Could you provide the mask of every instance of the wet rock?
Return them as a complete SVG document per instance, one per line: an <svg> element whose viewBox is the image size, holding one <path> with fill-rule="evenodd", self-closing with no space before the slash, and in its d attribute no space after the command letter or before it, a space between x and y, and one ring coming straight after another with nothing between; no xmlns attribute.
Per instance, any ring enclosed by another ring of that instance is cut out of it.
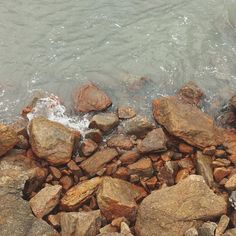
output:
<svg viewBox="0 0 236 236"><path fill-rule="evenodd" d="M181 153L188 154L192 154L194 152L194 148L191 146L185 143L180 143L179 146L179 150Z"/></svg>
<svg viewBox="0 0 236 236"><path fill-rule="evenodd" d="M185 232L184 236L198 236L198 232L196 228L194 227L193 227L189 229Z"/></svg>
<svg viewBox="0 0 236 236"><path fill-rule="evenodd" d="M213 175L212 164L212 160L209 156L201 154L203 153L199 151L198 151L196 155L196 165L197 173L200 175L202 175L207 184L211 187L213 186L214 182Z"/></svg>
<svg viewBox="0 0 236 236"><path fill-rule="evenodd" d="M145 137L146 134L154 128L152 124L147 120L147 118L139 116L136 117L125 122L124 123L124 132L129 135L134 135L138 137L139 138L141 138Z"/></svg>
<svg viewBox="0 0 236 236"><path fill-rule="evenodd" d="M82 154L87 157L92 155L98 148L98 147L97 143L90 139L85 139L82 143L80 147Z"/></svg>
<svg viewBox="0 0 236 236"><path fill-rule="evenodd" d="M119 160L120 160L122 164L127 165L131 164L138 160L140 156L140 154L136 151L128 151L126 152L120 156Z"/></svg>
<svg viewBox="0 0 236 236"><path fill-rule="evenodd" d="M234 130L224 130L223 135L224 133L225 143L224 141L224 146L227 147L227 151L229 154L228 158L235 166L236 164L236 131Z"/></svg>
<svg viewBox="0 0 236 236"><path fill-rule="evenodd" d="M38 192L34 197L30 199L29 203L31 208L33 212L37 218L41 218L51 212L56 206L59 203L62 187L59 185L52 186L48 185Z"/></svg>
<svg viewBox="0 0 236 236"><path fill-rule="evenodd" d="M90 130L85 133L85 138L90 139L97 143L103 142L102 141L103 139L101 131L98 129L92 129Z"/></svg>
<svg viewBox="0 0 236 236"><path fill-rule="evenodd" d="M90 120L89 128L98 129L105 133L109 132L110 131L114 128L118 126L119 122L119 120L116 114L112 113L100 113L102 114L98 114L92 117L91 122Z"/></svg>
<svg viewBox="0 0 236 236"><path fill-rule="evenodd" d="M165 236L170 235L181 236L190 228L194 226L203 220L209 219L209 220L226 213L227 209L227 203L224 198L216 195L207 185L201 176L191 175L189 177L183 180L174 186L161 189L153 192L142 201L138 211L135 229L138 236L156 236L160 235Z"/></svg>
<svg viewBox="0 0 236 236"><path fill-rule="evenodd" d="M99 210L95 211L85 212L78 212L62 213L61 216L61 230L62 228L61 235L64 236L72 236L76 235L81 236L96 236L99 232L99 230L101 226L101 214Z"/></svg>
<svg viewBox="0 0 236 236"><path fill-rule="evenodd" d="M101 185L98 191L97 195L97 199L98 205L102 213L106 218L108 220L112 220L119 217L124 217L130 221L134 221L138 207L134 199L135 199L135 195L137 195L137 190L134 189L130 183L122 180L109 177L104 177Z"/></svg>
<svg viewBox="0 0 236 236"><path fill-rule="evenodd" d="M194 105L199 106L201 100L204 94L202 90L192 81L190 81L182 87L178 92L178 94L181 98L182 99L186 102Z"/></svg>
<svg viewBox="0 0 236 236"><path fill-rule="evenodd" d="M230 229L225 232L222 236L236 236L236 228L232 228L234 229Z"/></svg>
<svg viewBox="0 0 236 236"><path fill-rule="evenodd" d="M136 114L135 110L131 107L126 106L122 106L120 107L119 107L117 111L118 113L118 117L121 119L128 119L132 118L136 116Z"/></svg>
<svg viewBox="0 0 236 236"><path fill-rule="evenodd" d="M218 224L215 232L215 236L220 236L224 233L227 228L230 221L229 217L225 215L222 215Z"/></svg>
<svg viewBox="0 0 236 236"><path fill-rule="evenodd" d="M199 226L198 233L199 231L199 236L215 236L215 232L217 225L215 222L205 222L200 228Z"/></svg>
<svg viewBox="0 0 236 236"><path fill-rule="evenodd" d="M0 156L4 155L5 153L11 149L17 144L19 140L18 141L17 133L9 126L2 124L0 124Z"/></svg>
<svg viewBox="0 0 236 236"><path fill-rule="evenodd" d="M185 104L180 101L176 98L170 97L165 98L157 99L153 101L153 113L154 117L157 122L165 127L170 134L182 139L186 142L193 146L198 148L203 149L210 146L215 146L223 142L220 132L215 126L213 120L208 115L204 113L196 107L189 104Z"/></svg>
<svg viewBox="0 0 236 236"><path fill-rule="evenodd" d="M233 191L236 190L236 174L235 174L231 176L225 184L225 186L224 184L225 188L229 191Z"/></svg>
<svg viewBox="0 0 236 236"><path fill-rule="evenodd" d="M106 166L104 165L111 161L116 157L118 156L118 152L114 149L108 148L97 152L90 157L86 160L82 162L80 166L85 172L91 176L93 176L100 170Z"/></svg>
<svg viewBox="0 0 236 236"><path fill-rule="evenodd" d="M92 196L97 189L101 183L102 179L100 177L96 177L89 180L87 180L76 185L66 192L64 196L61 200L60 203L60 205L62 209L71 211L72 210L76 210L82 204Z"/></svg>
<svg viewBox="0 0 236 236"><path fill-rule="evenodd" d="M47 119L42 117L38 117L33 119L30 124L29 130L30 138L30 143L32 147L33 152L40 158L46 160L53 165L57 165L64 164L70 161L73 149L74 142L75 136L73 132L65 127L61 124L56 122L50 121Z"/></svg>
<svg viewBox="0 0 236 236"><path fill-rule="evenodd" d="M132 164L128 165L129 173L133 175L135 174L139 176L146 177L151 177L153 173L153 169L152 162L150 159L151 158L143 158Z"/></svg>
<svg viewBox="0 0 236 236"><path fill-rule="evenodd" d="M162 152L167 150L166 144L167 142L167 138L165 134L161 128L157 128L159 129L155 129L148 133L146 136L137 147L140 153Z"/></svg>
<svg viewBox="0 0 236 236"><path fill-rule="evenodd" d="M123 135L114 135L116 136L112 136L107 142L108 147L121 148L119 149L129 150L133 148L133 144L130 138Z"/></svg>
<svg viewBox="0 0 236 236"><path fill-rule="evenodd" d="M81 112L102 111L109 107L112 103L112 102L105 92L104 92L99 88L95 85L91 83L84 85L76 90L74 96L74 105L76 110L80 112Z"/></svg>
<svg viewBox="0 0 236 236"><path fill-rule="evenodd" d="M229 169L224 168L226 167L218 167L220 168L215 168L213 173L214 177L215 180L217 180L215 181L219 183L221 180L228 176L231 172L231 170Z"/></svg>

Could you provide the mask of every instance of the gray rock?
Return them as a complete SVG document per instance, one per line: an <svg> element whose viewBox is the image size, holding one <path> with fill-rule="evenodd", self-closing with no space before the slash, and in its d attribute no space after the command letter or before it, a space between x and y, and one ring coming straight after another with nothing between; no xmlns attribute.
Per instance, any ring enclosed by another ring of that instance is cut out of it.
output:
<svg viewBox="0 0 236 236"><path fill-rule="evenodd" d="M196 228L194 227L193 227L189 229L185 232L184 236L198 236L198 232Z"/></svg>
<svg viewBox="0 0 236 236"><path fill-rule="evenodd" d="M217 224L213 222L205 222L201 227L200 226L198 230L199 236L213 236L215 235L215 231L217 226Z"/></svg>

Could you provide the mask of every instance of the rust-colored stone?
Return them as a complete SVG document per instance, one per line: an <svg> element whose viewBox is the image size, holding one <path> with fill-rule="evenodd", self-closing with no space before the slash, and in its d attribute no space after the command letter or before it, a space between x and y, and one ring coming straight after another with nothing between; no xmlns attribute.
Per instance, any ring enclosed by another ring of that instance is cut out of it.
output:
<svg viewBox="0 0 236 236"><path fill-rule="evenodd" d="M214 177L214 179L217 180L215 181L219 183L222 179L228 176L231 172L231 170L224 167L218 167L220 168L215 168L213 173Z"/></svg>
<svg viewBox="0 0 236 236"><path fill-rule="evenodd" d="M98 147L97 143L90 139L85 139L82 143L80 147L80 149L83 155L87 157L92 155L98 148Z"/></svg>
<svg viewBox="0 0 236 236"><path fill-rule="evenodd" d="M107 142L108 147L114 148L118 148L126 150L129 150L133 148L133 144L130 138L120 134L121 135L116 135L111 137Z"/></svg>

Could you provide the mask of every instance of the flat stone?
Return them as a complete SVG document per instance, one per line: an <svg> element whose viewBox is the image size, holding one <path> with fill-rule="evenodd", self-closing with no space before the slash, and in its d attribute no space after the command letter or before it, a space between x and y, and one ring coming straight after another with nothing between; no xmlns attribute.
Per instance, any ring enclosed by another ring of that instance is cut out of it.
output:
<svg viewBox="0 0 236 236"><path fill-rule="evenodd" d="M104 110L109 107L112 103L111 99L107 96L107 94L95 85L91 83L84 85L76 90L74 94L74 105L76 110L80 112L85 112L85 113L93 111L100 111Z"/></svg>
<svg viewBox="0 0 236 236"><path fill-rule="evenodd" d="M120 135L116 135L111 137L107 142L108 147L114 148L118 148L126 150L129 150L133 148L133 144L130 138L121 134Z"/></svg>
<svg viewBox="0 0 236 236"><path fill-rule="evenodd" d="M229 154L228 158L235 166L236 164L236 131L234 130L224 130L223 135L224 133L225 143L224 141L224 146L227 147L227 151L230 155Z"/></svg>
<svg viewBox="0 0 236 236"><path fill-rule="evenodd" d="M82 162L80 166L85 172L91 176L93 176L100 170L106 166L104 165L108 163L111 161L116 157L118 156L118 152L114 149L108 148L97 152L90 157L86 160Z"/></svg>
<svg viewBox="0 0 236 236"><path fill-rule="evenodd" d="M224 233L227 228L230 221L230 218L226 215L222 215L218 224L215 232L215 236L220 236Z"/></svg>
<svg viewBox="0 0 236 236"><path fill-rule="evenodd" d="M203 154L206 155L213 156L214 155L216 151L216 147L214 146L209 146L211 147L207 147L203 149Z"/></svg>
<svg viewBox="0 0 236 236"><path fill-rule="evenodd" d="M0 156L4 155L5 153L11 149L17 144L19 140L17 136L17 133L9 126L2 124L0 124Z"/></svg>
<svg viewBox="0 0 236 236"><path fill-rule="evenodd" d="M98 147L97 143L90 139L85 139L82 143L80 147L80 149L83 155L87 157L92 155L98 148Z"/></svg>
<svg viewBox="0 0 236 236"><path fill-rule="evenodd" d="M134 199L135 199L135 195L139 194L136 189L134 189L130 183L122 180L109 177L104 177L101 185L98 191L97 195L97 199L98 205L102 213L106 218L109 221L119 217L124 217L130 221L134 221L138 207Z"/></svg>
<svg viewBox="0 0 236 236"><path fill-rule="evenodd" d="M153 101L153 114L156 121L160 124L165 127L170 134L179 138L191 145L198 148L203 149L210 146L215 146L219 145L223 143L222 135L220 131L216 128L212 118L207 115L200 110L196 107L189 104L185 104L176 98L170 97L165 98L157 99Z"/></svg>
<svg viewBox="0 0 236 236"><path fill-rule="evenodd" d="M159 129L155 129L148 133L146 136L137 147L140 153L149 153L162 152L167 150L166 143L167 145L167 138L165 134L162 129L163 128L157 128Z"/></svg>
<svg viewBox="0 0 236 236"><path fill-rule="evenodd" d="M99 230L101 226L101 215L100 210L96 210L98 211L82 212L78 212L62 213L60 222L61 224L61 235L64 236L72 236L76 235L81 236L96 236L99 232Z"/></svg>
<svg viewBox="0 0 236 236"><path fill-rule="evenodd" d="M60 185L56 185L52 186L48 185L38 192L34 197L30 199L29 203L32 210L34 214L37 218L41 218L49 213L56 207L59 202L62 188Z"/></svg>
<svg viewBox="0 0 236 236"><path fill-rule="evenodd" d="M128 180L130 176L130 172L128 168L126 167L120 166L122 167L119 167L115 173L114 172L113 177L125 180Z"/></svg>
<svg viewBox="0 0 236 236"><path fill-rule="evenodd" d="M60 179L62 175L59 169L55 167L51 166L49 166L49 168L50 172L55 179Z"/></svg>
<svg viewBox="0 0 236 236"><path fill-rule="evenodd" d="M227 213L227 201L222 197L217 195L210 189L201 176L191 175L174 186L154 191L144 199L139 207L135 229L137 236L156 236L160 235L165 236L173 235L178 236L182 236L190 228L198 224L203 220L209 220Z"/></svg>
<svg viewBox="0 0 236 236"><path fill-rule="evenodd" d="M193 162L191 158L187 157L184 158L178 161L178 164L181 168L185 169L183 168L188 169L190 170L195 168L193 167L195 167Z"/></svg>
<svg viewBox="0 0 236 236"><path fill-rule="evenodd" d="M40 158L48 161L52 165L59 165L64 164L70 161L73 149L75 137L74 133L69 129L65 127L61 124L56 122L51 121L43 117L37 117L32 120L30 124L29 129L30 142L33 152Z"/></svg>
<svg viewBox="0 0 236 236"><path fill-rule="evenodd" d="M230 166L231 162L227 159L218 158L216 159L212 162L213 167L226 167Z"/></svg>
<svg viewBox="0 0 236 236"><path fill-rule="evenodd" d="M233 191L236 190L236 174L235 174L231 176L225 184L225 186L224 184L225 188L229 191Z"/></svg>
<svg viewBox="0 0 236 236"><path fill-rule="evenodd" d="M137 151L128 151L126 152L120 156L119 160L120 160L122 164L127 165L131 164L135 162L139 159L140 155Z"/></svg>
<svg viewBox="0 0 236 236"><path fill-rule="evenodd" d="M117 111L118 113L118 117L121 119L128 119L132 118L136 116L136 112L135 111L132 107L126 106L120 106L122 107L118 107Z"/></svg>
<svg viewBox="0 0 236 236"><path fill-rule="evenodd" d="M82 204L91 197L98 188L101 183L102 179L100 177L96 177L89 180L87 180L76 185L66 192L64 196L61 200L60 202L60 206L62 209L71 211L72 210L76 210Z"/></svg>

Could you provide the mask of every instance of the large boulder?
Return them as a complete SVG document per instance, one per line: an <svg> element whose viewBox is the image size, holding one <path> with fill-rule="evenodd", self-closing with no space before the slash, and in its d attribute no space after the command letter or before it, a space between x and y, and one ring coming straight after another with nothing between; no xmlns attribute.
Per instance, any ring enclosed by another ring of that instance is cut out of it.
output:
<svg viewBox="0 0 236 236"><path fill-rule="evenodd" d="M18 139L17 134L13 128L9 126L2 124L0 124L0 156L4 155L5 153L11 149L18 143Z"/></svg>
<svg viewBox="0 0 236 236"><path fill-rule="evenodd" d="M197 147L201 149L211 146L215 146L223 143L222 133L215 126L214 121L210 117L195 106L181 102L178 98L172 97L164 97L166 98L157 99L153 101L153 114L156 121L163 126L164 126L169 133L185 141L191 145Z"/></svg>
<svg viewBox="0 0 236 236"><path fill-rule="evenodd" d="M43 117L37 117L32 120L29 127L30 144L31 144L33 152L40 158L47 160L50 164L55 165L65 164L70 161L74 145L75 135L71 130L65 127L61 124L56 122L51 121Z"/></svg>
<svg viewBox="0 0 236 236"><path fill-rule="evenodd" d="M187 230L196 225L203 220L211 220L227 212L227 203L224 197L218 196L210 189L201 176L191 175L177 184L177 185L152 192L149 196L145 198L139 207L135 229L138 236L160 236L158 235L166 236L173 235L178 236L182 236Z"/></svg>
<svg viewBox="0 0 236 236"><path fill-rule="evenodd" d="M76 90L74 96L74 101L75 109L80 112L81 112L102 111L108 107L112 104L112 102L105 92L104 92L95 85L91 83L88 84L84 85Z"/></svg>

